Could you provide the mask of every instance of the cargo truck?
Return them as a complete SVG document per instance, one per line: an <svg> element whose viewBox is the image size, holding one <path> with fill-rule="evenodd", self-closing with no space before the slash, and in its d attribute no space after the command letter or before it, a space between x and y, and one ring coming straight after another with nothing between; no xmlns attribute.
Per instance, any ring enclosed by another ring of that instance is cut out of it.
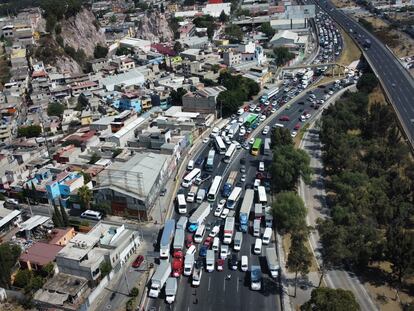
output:
<svg viewBox="0 0 414 311"><path fill-rule="evenodd" d="M275 87L265 92L260 98L260 103L264 103L270 99L274 96L279 92L279 87Z"/></svg>
<svg viewBox="0 0 414 311"><path fill-rule="evenodd" d="M170 246L172 239L174 235L175 227L175 221L174 219L170 219L166 221L160 243L160 258L163 259L168 259L170 254Z"/></svg>
<svg viewBox="0 0 414 311"><path fill-rule="evenodd" d="M158 298L159 294L171 272L171 265L168 260L161 260L160 264L153 275L151 279L151 287L149 293L149 297L156 298Z"/></svg>
<svg viewBox="0 0 414 311"><path fill-rule="evenodd" d="M197 261L194 268L192 275L192 285L196 287L198 287L199 286L201 282L202 270L202 263L201 261Z"/></svg>
<svg viewBox="0 0 414 311"><path fill-rule="evenodd" d="M239 232L236 232L234 240L234 244L233 246L234 250L239 251L240 251L242 244L243 239L243 235L242 232L238 231Z"/></svg>
<svg viewBox="0 0 414 311"><path fill-rule="evenodd" d="M256 237L260 237L261 229L261 223L260 219L254 219L253 224L253 236Z"/></svg>
<svg viewBox="0 0 414 311"><path fill-rule="evenodd" d="M224 197L229 197L233 188L234 183L235 184L237 176L238 171L234 171L230 172L229 176L226 181L223 187L223 193L222 193Z"/></svg>
<svg viewBox="0 0 414 311"><path fill-rule="evenodd" d="M176 278L169 277L166 282L165 292L166 296L166 302L169 304L173 303L175 301L175 297L177 292L177 287L178 287Z"/></svg>
<svg viewBox="0 0 414 311"><path fill-rule="evenodd" d="M206 271L209 272L213 272L215 269L215 255L213 250L207 250L206 261Z"/></svg>
<svg viewBox="0 0 414 311"><path fill-rule="evenodd" d="M226 244L231 244L233 238L235 223L235 218L233 217L227 217L225 223L224 230L224 234L223 243Z"/></svg>
<svg viewBox="0 0 414 311"><path fill-rule="evenodd" d="M191 232L195 232L200 224L202 224L210 212L210 204L206 202L203 202L191 216L190 215L188 230Z"/></svg>
<svg viewBox="0 0 414 311"><path fill-rule="evenodd" d="M194 262L194 254L186 254L184 262L184 270L183 274L186 276L190 276L193 270Z"/></svg>
<svg viewBox="0 0 414 311"><path fill-rule="evenodd" d="M239 125L238 123L234 123L234 125L233 123L228 131L228 138L229 136L232 140L239 129Z"/></svg>
<svg viewBox="0 0 414 311"><path fill-rule="evenodd" d="M261 290L262 273L261 270L260 266L253 265L252 264L250 273L251 281L251 289L257 291Z"/></svg>
<svg viewBox="0 0 414 311"><path fill-rule="evenodd" d="M255 219L262 219L263 215L263 207L261 203L256 203L254 207L254 215Z"/></svg>
<svg viewBox="0 0 414 311"><path fill-rule="evenodd" d="M174 238L173 247L174 250L182 250L184 245L185 234L184 229L178 228L180 229L176 229Z"/></svg>
<svg viewBox="0 0 414 311"><path fill-rule="evenodd" d="M276 249L273 247L269 248L266 248L266 258L268 267L270 274L273 278L277 278L279 274L279 270L280 268L276 252Z"/></svg>
<svg viewBox="0 0 414 311"><path fill-rule="evenodd" d="M243 200L240 210L239 214L240 230L244 233L246 233L248 229L248 226L250 211L253 204L254 198L254 190L252 189L246 189Z"/></svg>
<svg viewBox="0 0 414 311"><path fill-rule="evenodd" d="M266 206L265 209L265 224L267 228L272 228L273 226L273 216L271 208L271 206Z"/></svg>
<svg viewBox="0 0 414 311"><path fill-rule="evenodd" d="M193 203L195 200L198 189L198 187L196 186L191 186L190 190L187 195L187 202Z"/></svg>
<svg viewBox="0 0 414 311"><path fill-rule="evenodd" d="M181 216L178 221L176 225L176 229L181 229L185 230L186 226L187 226L188 218L185 216Z"/></svg>

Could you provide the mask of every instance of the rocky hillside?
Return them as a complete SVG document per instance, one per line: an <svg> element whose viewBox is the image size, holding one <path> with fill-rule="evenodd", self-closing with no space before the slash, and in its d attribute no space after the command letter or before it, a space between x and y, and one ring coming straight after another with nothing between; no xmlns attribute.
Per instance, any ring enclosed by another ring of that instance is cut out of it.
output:
<svg viewBox="0 0 414 311"><path fill-rule="evenodd" d="M88 58L92 58L95 46L99 44L105 46L105 38L104 34L100 32L96 26L96 19L92 12L87 9L83 8L76 14L67 18L63 18L54 26L54 30L48 34L40 38L36 45L35 53L35 57L51 65L56 66L59 72L67 72L78 73L82 71L82 67ZM40 33L46 32L46 21L42 18L35 29Z"/></svg>
<svg viewBox="0 0 414 311"><path fill-rule="evenodd" d="M145 15L144 15L140 21L140 24L137 31L137 37L143 39L149 40L153 42L160 42L169 41L174 38L174 34L169 26L168 21L165 16L165 14L161 14L158 12L153 11Z"/></svg>

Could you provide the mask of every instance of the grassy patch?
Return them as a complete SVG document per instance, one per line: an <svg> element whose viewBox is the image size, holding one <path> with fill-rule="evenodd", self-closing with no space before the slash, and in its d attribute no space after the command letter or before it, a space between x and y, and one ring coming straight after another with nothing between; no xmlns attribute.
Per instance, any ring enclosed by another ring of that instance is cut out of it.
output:
<svg viewBox="0 0 414 311"><path fill-rule="evenodd" d="M351 7L356 6L354 2L350 0L332 0L332 3L338 8Z"/></svg>
<svg viewBox="0 0 414 311"><path fill-rule="evenodd" d="M309 123L306 123L299 131L297 135L294 139L294 143L296 148L299 148L300 143L303 138L303 137L305 133L308 129L310 125Z"/></svg>
<svg viewBox="0 0 414 311"><path fill-rule="evenodd" d="M342 65L347 66L353 62L354 61L359 60L361 56L361 52L360 50L348 34L341 29L341 34L344 40L344 44L338 63Z"/></svg>
<svg viewBox="0 0 414 311"><path fill-rule="evenodd" d="M374 103L381 103L386 104L386 99L384 94L380 86L378 86L369 94L368 99L369 97L369 106L370 106Z"/></svg>

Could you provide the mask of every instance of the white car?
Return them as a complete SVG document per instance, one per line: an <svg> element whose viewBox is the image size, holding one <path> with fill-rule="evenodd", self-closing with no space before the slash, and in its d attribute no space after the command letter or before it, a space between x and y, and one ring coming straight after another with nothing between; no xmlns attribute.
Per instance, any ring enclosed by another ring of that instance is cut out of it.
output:
<svg viewBox="0 0 414 311"><path fill-rule="evenodd" d="M239 136L244 136L246 134L246 130L244 129L240 129L239 134Z"/></svg>
<svg viewBox="0 0 414 311"><path fill-rule="evenodd" d="M207 143L211 140L208 138L204 138L203 141L203 143Z"/></svg>
<svg viewBox="0 0 414 311"><path fill-rule="evenodd" d="M220 217L224 219L226 218L229 213L230 210L228 208L224 208L224 209L221 214Z"/></svg>
<svg viewBox="0 0 414 311"><path fill-rule="evenodd" d="M240 179L241 182L245 182L246 180L246 174L242 174L241 178Z"/></svg>
<svg viewBox="0 0 414 311"><path fill-rule="evenodd" d="M220 253L220 258L222 259L226 259L229 253L229 246L227 245L222 244L221 246Z"/></svg>
<svg viewBox="0 0 414 311"><path fill-rule="evenodd" d="M220 226L219 225L215 225L217 226L214 226L209 234L210 237L216 237L220 230Z"/></svg>
<svg viewBox="0 0 414 311"><path fill-rule="evenodd" d="M267 135L269 133L270 127L269 126L265 126L262 132L263 135Z"/></svg>
<svg viewBox="0 0 414 311"><path fill-rule="evenodd" d="M254 107L250 107L249 110L250 112L254 112L255 110L255 108Z"/></svg>
<svg viewBox="0 0 414 311"><path fill-rule="evenodd" d="M214 216L219 217L220 217L221 214L223 210L223 206L217 206L214 212Z"/></svg>
<svg viewBox="0 0 414 311"><path fill-rule="evenodd" d="M275 113L276 111L276 109L274 107L272 110L271 108L271 113Z"/></svg>
<svg viewBox="0 0 414 311"><path fill-rule="evenodd" d="M252 145L253 145L255 140L256 139L252 138L249 140L249 144Z"/></svg>
<svg viewBox="0 0 414 311"><path fill-rule="evenodd" d="M261 110L261 108L260 107L256 107L255 111L258 112L262 111Z"/></svg>
<svg viewBox="0 0 414 311"><path fill-rule="evenodd" d="M297 132L296 131L292 131L291 133L291 137L293 137L293 138L297 136Z"/></svg>
<svg viewBox="0 0 414 311"><path fill-rule="evenodd" d="M266 118L266 116L265 115L261 115L260 117L260 121L264 121Z"/></svg>
<svg viewBox="0 0 414 311"><path fill-rule="evenodd" d="M306 116L305 114L306 119L308 119L312 116L311 115L310 113L306 113Z"/></svg>
<svg viewBox="0 0 414 311"><path fill-rule="evenodd" d="M224 208L224 207L226 203L226 199L221 199L219 202L217 207L219 207Z"/></svg>
<svg viewBox="0 0 414 311"><path fill-rule="evenodd" d="M241 146L239 142L235 140L231 141L231 143L237 146L235 147L238 149L242 148L241 147Z"/></svg>

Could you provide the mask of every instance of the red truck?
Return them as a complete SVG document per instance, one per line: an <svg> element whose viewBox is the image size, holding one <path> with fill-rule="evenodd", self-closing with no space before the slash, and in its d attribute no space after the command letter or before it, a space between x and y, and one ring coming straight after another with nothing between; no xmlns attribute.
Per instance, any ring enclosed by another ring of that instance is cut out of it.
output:
<svg viewBox="0 0 414 311"><path fill-rule="evenodd" d="M179 277L181 276L183 272L184 260L184 256L182 251L181 250L177 250L173 252L172 271L172 276L175 277Z"/></svg>

